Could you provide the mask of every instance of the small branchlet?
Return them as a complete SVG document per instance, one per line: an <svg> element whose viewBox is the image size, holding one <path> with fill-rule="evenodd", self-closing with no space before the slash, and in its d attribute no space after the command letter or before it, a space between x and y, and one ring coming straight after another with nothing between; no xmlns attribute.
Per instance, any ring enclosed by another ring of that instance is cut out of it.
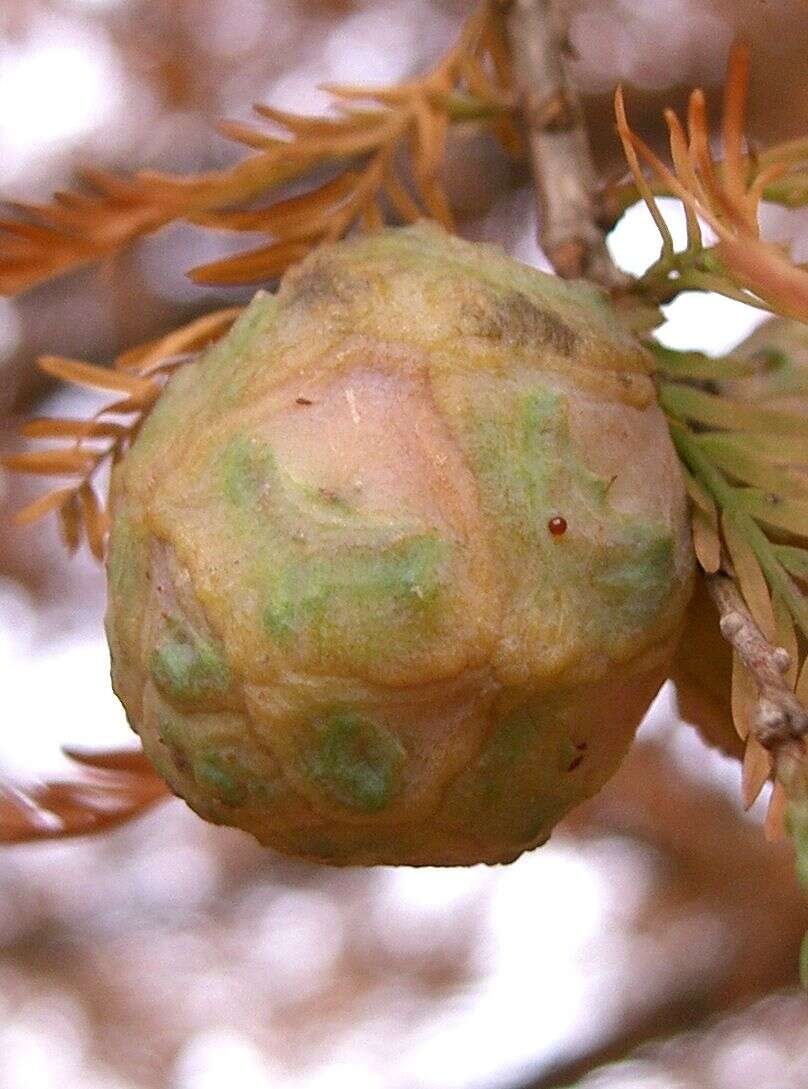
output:
<svg viewBox="0 0 808 1089"><path fill-rule="evenodd" d="M669 131L672 168L668 167L629 126L621 87L615 93L617 127L636 188L647 206L660 233L662 244L660 258L630 287L630 294L657 303L667 302L685 289L713 291L756 307L798 320L808 320L808 272L790 259L780 246L761 238L758 216L760 202L776 183L796 174L804 186L805 141L782 146L778 155L755 161L743 149L749 74L749 48L741 42L731 52L726 82L722 123L723 163L715 162L710 147L710 129L704 92L695 88L690 97L686 128L671 109L663 114ZM681 200L687 220L687 246L676 252L670 231L658 206L652 184L643 172L641 160L650 167L660 188ZM703 240L702 222L717 236L715 244L707 246Z"/></svg>
<svg viewBox="0 0 808 1089"><path fill-rule="evenodd" d="M783 647L770 644L758 627L744 601L734 580L722 572L706 576L708 589L719 613L721 633L732 646L754 679L758 688L758 701L751 725L754 735L763 747L775 754L781 746L803 741L808 733L808 713L784 678L792 664L791 654Z"/></svg>
<svg viewBox="0 0 808 1089"><path fill-rule="evenodd" d="M502 4L513 57L515 85L527 135L536 194L540 244L556 272L564 278L586 277L608 288L627 285L629 279L617 269L608 251L600 224L597 178L589 147L582 111L576 90L566 71L565 59L570 47L553 0L510 0Z"/></svg>
<svg viewBox="0 0 808 1089"><path fill-rule="evenodd" d="M732 714L738 734L746 743L742 796L747 807L753 803L774 767L778 784L773 795L769 828L774 836L781 827L785 796L777 768L787 748L795 758L805 750L807 665L800 666L800 647L808 637L808 598L803 590L808 564L805 515L808 480L795 469L804 453L805 416L704 392L682 382L685 372L697 378L717 366L717 361L687 357L675 383L661 383L660 400L669 417L672 438L683 461L691 500L694 547L712 596L718 607L722 633L735 652L732 676ZM678 368L666 354L659 366L668 377Z"/></svg>
<svg viewBox="0 0 808 1089"><path fill-rule="evenodd" d="M736 729L746 742L742 794L750 806L773 771L775 781L766 830L776 836L796 787L806 780L806 755L808 666L798 660L808 635L808 595L804 592L808 565L808 479L805 475L805 413L767 405L765 397L728 396L720 383L727 378L755 379L748 362L731 356L713 361L696 353L674 353L652 344L660 377L660 402L669 417L672 436L684 466L693 505L694 546L721 618L721 631L734 650L732 706ZM636 188L657 225L663 243L659 259L628 289L628 298L659 304L688 289L712 291L796 321L808 320L808 274L779 247L760 237L759 204L779 183L798 204L807 153L805 141L795 141L756 159L743 149L749 70L749 48L739 43L731 54L725 90L722 125L723 163L713 160L705 99L701 89L691 93L686 128L671 109L665 112L673 168L665 164L628 125L622 91L615 93L617 126ZM655 197L663 191L681 200L687 223L687 245L678 252ZM702 234L706 222L717 240L708 246ZM653 181L645 176L642 162L651 168Z"/></svg>

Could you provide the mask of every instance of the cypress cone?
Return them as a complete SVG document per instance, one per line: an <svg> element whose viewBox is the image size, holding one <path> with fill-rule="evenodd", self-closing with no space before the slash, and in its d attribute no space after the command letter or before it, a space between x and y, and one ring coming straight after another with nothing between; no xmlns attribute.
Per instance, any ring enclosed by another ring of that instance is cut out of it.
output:
<svg viewBox="0 0 808 1089"><path fill-rule="evenodd" d="M463 241L421 224L322 247L286 274L276 294L259 293L227 337L175 374L113 478L107 626L114 686L150 758L175 792L208 820L243 828L280 851L335 864L464 864L507 861L546 840L557 821L613 774L669 669L692 586L693 567L684 484L650 375L650 362L595 287L548 276L509 259L497 248Z"/></svg>

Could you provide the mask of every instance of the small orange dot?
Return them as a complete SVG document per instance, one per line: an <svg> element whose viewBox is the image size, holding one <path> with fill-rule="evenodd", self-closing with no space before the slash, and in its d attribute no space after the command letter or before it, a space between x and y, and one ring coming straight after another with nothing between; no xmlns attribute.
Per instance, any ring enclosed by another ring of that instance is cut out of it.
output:
<svg viewBox="0 0 808 1089"><path fill-rule="evenodd" d="M548 525L549 532L554 536L561 536L567 531L567 522L562 516L555 516L549 520Z"/></svg>

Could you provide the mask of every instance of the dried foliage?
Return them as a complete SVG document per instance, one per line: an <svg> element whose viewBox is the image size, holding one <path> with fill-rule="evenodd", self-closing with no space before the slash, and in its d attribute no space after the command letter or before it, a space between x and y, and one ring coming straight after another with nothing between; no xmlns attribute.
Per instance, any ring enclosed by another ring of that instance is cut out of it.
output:
<svg viewBox="0 0 808 1089"><path fill-rule="evenodd" d="M200 349L224 336L241 311L238 307L210 313L158 339L126 351L116 359L112 369L55 356L41 357L39 367L50 375L82 387L114 393L119 397L88 419L46 418L30 420L22 430L27 437L55 441L61 445L3 456L2 465L17 472L70 478L70 482L43 495L15 514L18 524L31 524L49 513L58 512L65 544L72 553L85 538L95 558L103 559L109 520L105 503L93 483L102 470L120 459L134 440L144 419L157 400L166 378Z"/></svg>
<svg viewBox="0 0 808 1089"><path fill-rule="evenodd" d="M86 752L64 750L78 766L78 774L72 778L36 785L25 789L0 783L0 843L14 843L101 832L132 819L166 796L167 789L143 754L136 751Z"/></svg>
<svg viewBox="0 0 808 1089"><path fill-rule="evenodd" d="M664 116L669 131L672 168L668 167L628 125L622 89L618 88L615 98L617 127L637 190L648 207L663 240L659 260L630 288L633 293L660 303L687 289L712 291L802 321L808 320L808 272L794 263L781 247L761 239L758 218L759 206L765 195L795 207L808 201L808 140L798 140L773 148L759 157L745 153L743 141L749 73L749 49L741 43L732 50L726 84L722 128L723 160L719 166L712 157L705 96L701 88L691 92L686 129L674 111L667 109ZM657 204L652 186L642 171L640 159L650 166L663 191L681 199L687 220L687 248L677 253L669 230ZM714 244L705 243L702 222L717 236Z"/></svg>
<svg viewBox="0 0 808 1089"><path fill-rule="evenodd" d="M721 615L721 631L733 647L732 714L740 737L746 742L742 781L743 802L751 806L773 772L775 780L766 826L768 836L778 838L788 818L798 853L798 869L808 886L808 552L808 436L805 410L785 411L760 396L761 375L771 374L776 391L777 371L790 363L777 353L751 360L729 356L715 360L696 352L676 353L652 343L658 365L660 403L669 416L671 433L685 470L692 503L695 550ZM722 129L723 161L720 166L712 158L704 93L696 89L690 97L687 132L673 111L665 111L673 168L667 167L629 127L620 89L615 98L617 125L636 187L659 229L663 244L658 261L629 288L632 294L659 304L685 289L710 290L799 322L808 321L808 272L794 263L783 249L761 238L758 220L760 202L775 184L794 206L805 202L808 186L808 141L798 141L773 149L759 159L744 152L743 139L749 64L748 48L740 44L732 51L725 93ZM681 199L687 221L687 246L678 253L656 200L659 190ZM790 368L794 396L808 404L808 369ZM660 185L656 194L642 171L641 159L651 168ZM734 378L735 397L722 393L720 382ZM715 242L705 242L703 225L712 230ZM755 393L743 393L747 381Z"/></svg>
<svg viewBox="0 0 808 1089"><path fill-rule="evenodd" d="M254 106L263 128L232 121L220 124L220 132L257 153L226 170L194 176L176 176L143 171L127 178L92 169L81 173L86 192L59 192L50 205L12 203L13 216L0 220L0 292L13 295L61 273L114 254L129 243L178 219L207 229L265 234L267 242L258 248L192 270L190 276L199 283L227 285L263 282L276 277L318 243L336 240L353 229L375 230L388 218L410 223L426 215L452 227L452 212L439 174L450 124L474 121L492 126L511 150L518 148L518 137L510 117L509 66L495 3L484 0L469 18L455 44L428 75L386 89L336 85L325 87L336 99L336 112L330 116L304 116L263 105ZM294 184L303 191L277 200L277 192Z"/></svg>

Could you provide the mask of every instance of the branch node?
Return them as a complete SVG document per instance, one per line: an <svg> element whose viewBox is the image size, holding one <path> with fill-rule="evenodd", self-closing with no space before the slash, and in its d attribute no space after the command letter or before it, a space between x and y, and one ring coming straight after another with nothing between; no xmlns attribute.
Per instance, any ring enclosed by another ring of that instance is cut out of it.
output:
<svg viewBox="0 0 808 1089"><path fill-rule="evenodd" d="M789 670L791 666L791 656L787 650L783 647L774 647L772 655L772 661L774 666L782 674L786 674Z"/></svg>
<svg viewBox="0 0 808 1089"><path fill-rule="evenodd" d="M733 648L755 681L758 689L758 701L752 721L752 731L759 742L773 754L777 765L778 754L808 736L808 712L786 682L784 675L790 667L791 657L785 648L772 645L765 637L749 611L734 581L722 572L706 576L707 587L719 611L721 633Z"/></svg>
<svg viewBox="0 0 808 1089"><path fill-rule="evenodd" d="M721 617L720 624L721 632L724 638L730 641L740 632L744 624L744 617L738 612L731 612Z"/></svg>
<svg viewBox="0 0 808 1089"><path fill-rule="evenodd" d="M523 113L525 121L529 128L542 130L546 132L560 132L568 130L576 125L576 118L573 104L564 88L560 88L547 98L540 100L531 94L525 95L523 101Z"/></svg>

